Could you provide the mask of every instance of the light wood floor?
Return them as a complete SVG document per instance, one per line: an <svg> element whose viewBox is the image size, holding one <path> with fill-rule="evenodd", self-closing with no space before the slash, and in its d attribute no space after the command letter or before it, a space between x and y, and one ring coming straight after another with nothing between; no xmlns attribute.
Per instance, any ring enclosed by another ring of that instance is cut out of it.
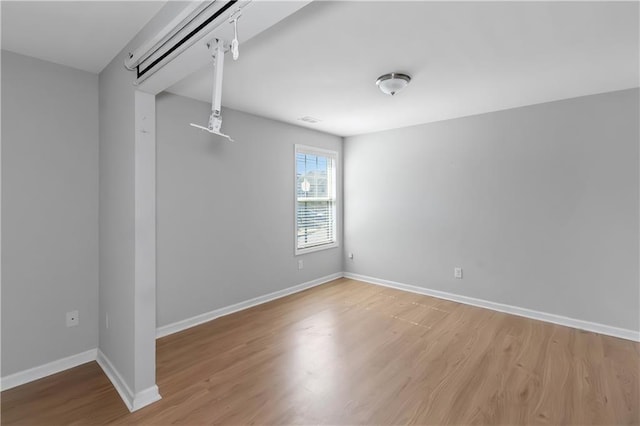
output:
<svg viewBox="0 0 640 426"><path fill-rule="evenodd" d="M98 366L94 362L2 393L2 424L17 424L283 424L640 424L639 404L640 345L633 342L503 314L428 297L342 279L304 292L240 312L159 340L157 350L157 382L164 399L131 415Z"/></svg>

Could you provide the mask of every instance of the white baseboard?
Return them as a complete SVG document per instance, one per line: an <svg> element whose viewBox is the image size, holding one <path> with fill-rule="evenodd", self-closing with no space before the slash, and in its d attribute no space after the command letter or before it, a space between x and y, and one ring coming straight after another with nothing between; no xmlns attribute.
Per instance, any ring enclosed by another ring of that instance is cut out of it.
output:
<svg viewBox="0 0 640 426"><path fill-rule="evenodd" d="M425 288L377 278L353 273L345 272L344 277L369 283L401 290L448 300L461 303L519 316L574 328L593 332L629 340L640 342L640 332L572 318L505 304Z"/></svg>
<svg viewBox="0 0 640 426"><path fill-rule="evenodd" d="M1 382L0 386L2 391L58 373L95 360L100 366L111 382L130 411L134 411L161 399L156 385L134 394L126 384L121 376L107 357L98 349L93 349L26 370L1 378Z"/></svg>
<svg viewBox="0 0 640 426"><path fill-rule="evenodd" d="M162 398L159 392L157 385L152 386L139 392L137 392L134 398L131 411L136 411L161 399Z"/></svg>
<svg viewBox="0 0 640 426"><path fill-rule="evenodd" d="M1 379L0 387L2 391L43 378L74 367L96 360L97 354L97 349L92 349L87 351L57 360L3 377Z"/></svg>
<svg viewBox="0 0 640 426"><path fill-rule="evenodd" d="M192 317L170 324L159 327L157 329L156 337L159 338L208 322L217 318L274 300L320 285L342 277L345 275L341 272L329 275L278 291L254 298Z"/></svg>
<svg viewBox="0 0 640 426"><path fill-rule="evenodd" d="M97 362L111 382L129 410L132 411L133 407L134 394L128 386L118 371L102 351L98 348L97 357Z"/></svg>
<svg viewBox="0 0 640 426"><path fill-rule="evenodd" d="M117 370L103 352L98 349L93 349L0 378L0 389L4 391L80 365L95 360L100 366L109 379L129 410L134 411L161 399L158 389L156 385L134 394L123 379ZM252 299L206 313L158 328L157 333L158 338L166 336L223 316L293 294L343 277L344 273L340 272L323 277Z"/></svg>
<svg viewBox="0 0 640 426"><path fill-rule="evenodd" d="M116 390L127 407L131 412L135 411L161 399L161 397L158 391L158 387L154 385L142 391L135 393L131 390L115 367L102 351L98 348L97 353L97 361L100 366L113 385Z"/></svg>

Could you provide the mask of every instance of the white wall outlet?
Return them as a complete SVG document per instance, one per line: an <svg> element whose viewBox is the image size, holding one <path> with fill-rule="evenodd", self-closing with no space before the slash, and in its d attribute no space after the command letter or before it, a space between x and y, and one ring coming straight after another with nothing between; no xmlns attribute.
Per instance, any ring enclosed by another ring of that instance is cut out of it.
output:
<svg viewBox="0 0 640 426"><path fill-rule="evenodd" d="M354 259L354 255L353 253L349 253L348 256L349 259L352 260Z"/></svg>
<svg viewBox="0 0 640 426"><path fill-rule="evenodd" d="M78 312L76 309L75 311L71 311L66 313L66 325L67 327L71 327L79 325L79 317Z"/></svg>
<svg viewBox="0 0 640 426"><path fill-rule="evenodd" d="M463 271L461 267L455 267L454 270L454 278L458 279L462 279L463 277Z"/></svg>
<svg viewBox="0 0 640 426"><path fill-rule="evenodd" d="M302 270L304 267L304 262L301 258L299 261L298 259L298 270Z"/></svg>

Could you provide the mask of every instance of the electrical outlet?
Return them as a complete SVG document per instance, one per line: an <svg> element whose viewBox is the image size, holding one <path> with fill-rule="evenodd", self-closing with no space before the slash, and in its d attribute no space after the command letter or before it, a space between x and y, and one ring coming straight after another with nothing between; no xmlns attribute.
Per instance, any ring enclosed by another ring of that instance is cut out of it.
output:
<svg viewBox="0 0 640 426"><path fill-rule="evenodd" d="M353 253L349 253L348 256L349 259L352 260L354 259L354 255Z"/></svg>
<svg viewBox="0 0 640 426"><path fill-rule="evenodd" d="M76 309L75 311L71 311L66 313L66 325L67 327L71 327L79 325L79 317L78 312Z"/></svg>
<svg viewBox="0 0 640 426"><path fill-rule="evenodd" d="M463 271L461 267L455 267L454 270L454 278L458 279L462 279L463 277Z"/></svg>
<svg viewBox="0 0 640 426"><path fill-rule="evenodd" d="M304 262L301 258L299 261L298 259L298 270L302 270L304 267Z"/></svg>

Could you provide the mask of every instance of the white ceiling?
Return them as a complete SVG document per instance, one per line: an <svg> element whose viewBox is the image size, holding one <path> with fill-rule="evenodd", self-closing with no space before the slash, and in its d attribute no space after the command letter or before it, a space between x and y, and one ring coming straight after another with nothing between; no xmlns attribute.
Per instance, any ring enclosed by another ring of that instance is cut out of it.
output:
<svg viewBox="0 0 640 426"><path fill-rule="evenodd" d="M113 58L142 28L159 10L166 3L164 1L1 1L2 23L2 49L3 49L95 73L100 72Z"/></svg>
<svg viewBox="0 0 640 426"><path fill-rule="evenodd" d="M224 73L223 106L344 136L406 126L573 97L639 86L638 3L580 2L314 2L241 46L240 60L233 62L227 54ZM210 102L211 69L203 69L170 88L170 92ZM413 76L411 84L395 97L384 96L375 86L376 77L391 71L407 72ZM323 121L308 125L296 119L309 115ZM242 23L240 19L239 33L242 38Z"/></svg>

